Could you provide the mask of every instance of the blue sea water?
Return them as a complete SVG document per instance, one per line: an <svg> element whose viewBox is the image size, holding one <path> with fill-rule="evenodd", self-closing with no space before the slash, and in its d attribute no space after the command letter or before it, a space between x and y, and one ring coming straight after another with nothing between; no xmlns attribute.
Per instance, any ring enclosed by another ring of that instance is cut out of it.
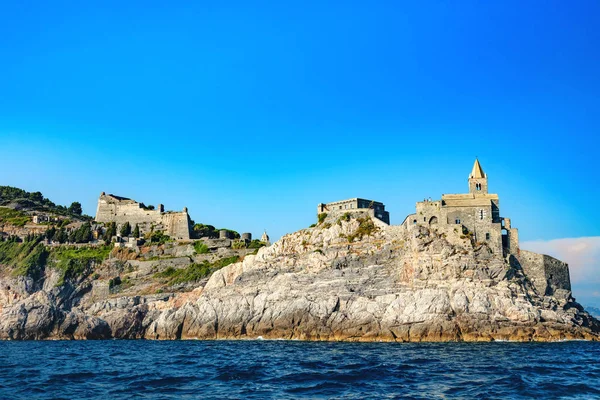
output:
<svg viewBox="0 0 600 400"><path fill-rule="evenodd" d="M419 399L486 398L600 398L600 343L581 342L543 343L455 343L421 344L367 343L329 343L274 341L41 341L37 342L0 342L0 399L239 399L347 398L352 399L415 398Z"/></svg>

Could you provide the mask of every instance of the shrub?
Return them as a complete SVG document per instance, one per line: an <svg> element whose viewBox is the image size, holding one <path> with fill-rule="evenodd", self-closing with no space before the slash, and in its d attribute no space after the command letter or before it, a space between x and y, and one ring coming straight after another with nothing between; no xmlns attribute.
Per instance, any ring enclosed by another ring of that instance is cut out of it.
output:
<svg viewBox="0 0 600 400"><path fill-rule="evenodd" d="M15 210L11 208L4 207L0 207L0 222L10 225L22 227L26 224L31 221L31 218L26 214L24 212Z"/></svg>
<svg viewBox="0 0 600 400"><path fill-rule="evenodd" d="M82 247L78 248L58 247L54 249L50 252L50 258L54 263L54 267L60 271L61 275L57 285L63 285L67 280L86 275L92 272L92 267L94 263L100 263L106 259L110 253L111 249L108 245L101 247Z"/></svg>
<svg viewBox="0 0 600 400"><path fill-rule="evenodd" d="M356 239L361 240L365 236L369 236L376 232L379 228L374 224L373 220L369 217L363 217L356 220L359 222L359 227L355 231L355 232L347 236L349 242L351 243Z"/></svg>
<svg viewBox="0 0 600 400"><path fill-rule="evenodd" d="M253 249L258 249L262 247L266 246L266 243L256 239L253 239L248 246L248 248Z"/></svg>
<svg viewBox="0 0 600 400"><path fill-rule="evenodd" d="M207 245L203 242L202 241L198 241L194 243L194 247L196 254L204 254L209 253L209 249Z"/></svg>
<svg viewBox="0 0 600 400"><path fill-rule="evenodd" d="M318 224L322 224L325 220L327 216L327 213L321 213L319 214L318 215Z"/></svg>
<svg viewBox="0 0 600 400"><path fill-rule="evenodd" d="M166 243L172 241L172 239L162 231L155 231L148 234L147 237L151 244L157 245L161 245Z"/></svg>
<svg viewBox="0 0 600 400"><path fill-rule="evenodd" d="M342 216L338 218L337 223L337 224L341 226L342 225L342 221L349 222L351 218L351 214L347 212L342 215Z"/></svg>
<svg viewBox="0 0 600 400"><path fill-rule="evenodd" d="M240 260L238 256L227 257L229 258L220 259L213 263L211 263L205 260L201 263L194 263L185 268L180 269L176 269L172 267L169 267L163 271L155 274L154 278L162 278L166 279L168 284L173 285L182 283L193 282L200 280L209 276L215 271Z"/></svg>
<svg viewBox="0 0 600 400"><path fill-rule="evenodd" d="M129 222L127 221L121 228L120 233L122 237L128 237L131 233L131 226ZM138 233L139 235L139 230ZM137 228L137 225L136 226Z"/></svg>

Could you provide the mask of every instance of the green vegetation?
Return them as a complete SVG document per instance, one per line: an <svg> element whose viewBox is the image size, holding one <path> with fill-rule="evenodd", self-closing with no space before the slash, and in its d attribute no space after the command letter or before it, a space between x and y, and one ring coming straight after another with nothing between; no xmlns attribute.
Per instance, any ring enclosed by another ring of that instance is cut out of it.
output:
<svg viewBox="0 0 600 400"><path fill-rule="evenodd" d="M116 229L116 224L115 222L111 222L106 225L106 229L103 236L103 240L104 240L106 245L108 245L111 241L113 236L116 236L117 228Z"/></svg>
<svg viewBox="0 0 600 400"><path fill-rule="evenodd" d="M26 214L24 212L5 207L0 207L0 223L7 224L15 226L23 227L27 223L31 221L31 218Z"/></svg>
<svg viewBox="0 0 600 400"><path fill-rule="evenodd" d="M315 222L313 225L312 223L309 227L309 228L313 228L317 226L317 225Z"/></svg>
<svg viewBox="0 0 600 400"><path fill-rule="evenodd" d="M244 241L238 240L240 241L234 241L232 244L232 249L245 249L246 247L246 242Z"/></svg>
<svg viewBox="0 0 600 400"><path fill-rule="evenodd" d="M30 210L38 211L42 211L64 216L71 215L75 216L79 219L90 220L93 218L82 214L81 204L78 202L73 202L69 208L59 205L57 205L43 196L41 192L27 192L18 188L7 186L0 186L0 206L4 206L11 205L11 207L18 207Z"/></svg>
<svg viewBox="0 0 600 400"><path fill-rule="evenodd" d="M205 261L201 263L194 263L183 269L178 269L171 267L169 267L163 271L154 275L155 278L161 278L165 279L167 284L172 285L189 282L194 282L210 276L214 272L226 266L239 261L241 259L237 256L231 256L233 257L224 258L212 263Z"/></svg>
<svg viewBox="0 0 600 400"><path fill-rule="evenodd" d="M203 242L202 241L198 241L194 243L194 247L196 254L205 254L209 253L209 249L207 245Z"/></svg>
<svg viewBox="0 0 600 400"><path fill-rule="evenodd" d="M361 240L365 236L369 236L376 232L379 228L374 224L373 220L369 217L362 217L357 219L359 226L354 233L346 236L350 243L356 239Z"/></svg>
<svg viewBox="0 0 600 400"><path fill-rule="evenodd" d="M8 265L13 268L13 274L17 276L29 276L35 279L39 279L46 263L48 252L41 242L44 236L38 236L21 243L17 242L15 238L12 238L7 241L0 242L0 264Z"/></svg>
<svg viewBox="0 0 600 400"><path fill-rule="evenodd" d="M322 224L325 220L327 216L327 213L321 213L319 214L318 215L318 225Z"/></svg>
<svg viewBox="0 0 600 400"><path fill-rule="evenodd" d="M262 247L266 246L266 243L256 239L255 239L251 241L247 247L247 248L254 249L258 249Z"/></svg>
<svg viewBox="0 0 600 400"><path fill-rule="evenodd" d="M168 242L172 241L172 239L162 231L153 231L146 235L146 239L153 245L162 245Z"/></svg>
<svg viewBox="0 0 600 400"><path fill-rule="evenodd" d="M192 237L197 239L206 237L207 238L219 238L219 232L222 230L229 232L230 237L234 239L240 239L240 234L236 231L230 229L222 228L216 228L211 225L207 225L199 223L197 224L192 221L193 228L192 233Z"/></svg>
<svg viewBox="0 0 600 400"><path fill-rule="evenodd" d="M347 212L340 217L338 219L336 223L340 226L342 225L342 221L349 222L351 218L351 214Z"/></svg>
<svg viewBox="0 0 600 400"><path fill-rule="evenodd" d="M82 208L80 203L78 202L73 202L68 208L67 210L69 214L76 215L80 216L82 213Z"/></svg>
<svg viewBox="0 0 600 400"><path fill-rule="evenodd" d="M93 240L91 229L91 225L88 223L83 223L78 229L72 230L68 236L69 242L74 243L88 243Z"/></svg>
<svg viewBox="0 0 600 400"><path fill-rule="evenodd" d="M137 223L133 232L133 237L135 238L139 238L140 236L140 230L138 225Z"/></svg>
<svg viewBox="0 0 600 400"><path fill-rule="evenodd" d="M100 263L107 258L111 250L110 246L103 246L101 247L58 247L53 249L50 253L50 258L54 263L54 267L61 272L61 276L58 282L58 286L62 285L66 281L92 272L92 263Z"/></svg>
<svg viewBox="0 0 600 400"><path fill-rule="evenodd" d="M131 233L131 226L129 222L127 221L121 228L120 233L122 237L128 237Z"/></svg>

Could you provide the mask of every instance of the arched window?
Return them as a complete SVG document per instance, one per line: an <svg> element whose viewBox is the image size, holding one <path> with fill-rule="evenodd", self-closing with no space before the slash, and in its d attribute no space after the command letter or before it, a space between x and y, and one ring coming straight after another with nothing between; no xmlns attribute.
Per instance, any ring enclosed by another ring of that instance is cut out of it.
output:
<svg viewBox="0 0 600 400"><path fill-rule="evenodd" d="M431 217L431 218L429 222L430 225L437 224L438 222L438 218L435 216Z"/></svg>

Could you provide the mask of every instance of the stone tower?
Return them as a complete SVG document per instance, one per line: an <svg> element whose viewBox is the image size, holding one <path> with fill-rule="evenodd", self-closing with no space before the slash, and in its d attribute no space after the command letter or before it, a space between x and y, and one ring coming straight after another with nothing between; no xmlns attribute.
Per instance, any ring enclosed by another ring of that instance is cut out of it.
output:
<svg viewBox="0 0 600 400"><path fill-rule="evenodd" d="M469 193L474 194L488 194L488 180L487 176L484 172L477 158L476 159L471 173L468 180L469 184Z"/></svg>

